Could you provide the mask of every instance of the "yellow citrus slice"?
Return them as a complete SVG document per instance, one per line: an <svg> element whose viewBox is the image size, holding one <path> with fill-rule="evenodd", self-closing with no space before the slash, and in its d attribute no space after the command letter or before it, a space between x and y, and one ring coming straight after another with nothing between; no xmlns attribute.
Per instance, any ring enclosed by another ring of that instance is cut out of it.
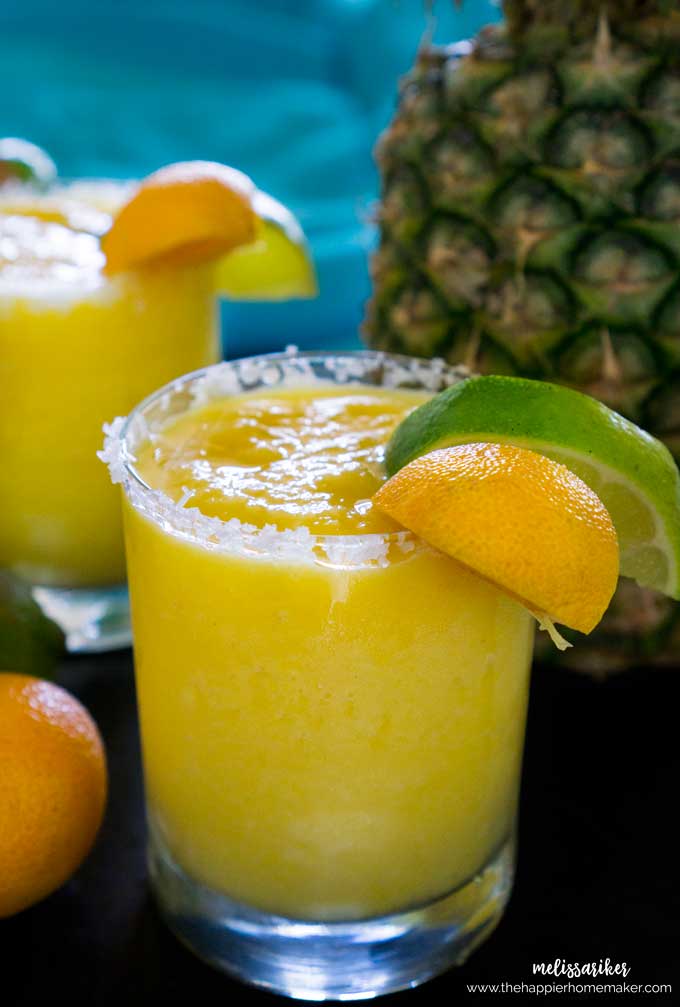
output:
<svg viewBox="0 0 680 1007"><path fill-rule="evenodd" d="M509 444L472 443L431 451L404 466L382 486L373 498L377 507L436 548L443 551L517 599L536 614L588 634L597 625L616 588L619 565L617 536L610 515L595 493L565 466L535 452Z"/></svg>
<svg viewBox="0 0 680 1007"><path fill-rule="evenodd" d="M143 181L127 203L122 206L108 232L102 236L101 247L106 257L108 272L115 273L162 261L180 264L216 259L240 245L252 242L256 235L256 218L252 203L255 190L254 184L245 174L227 166L213 162L194 161L172 164L157 171Z"/></svg>
<svg viewBox="0 0 680 1007"><path fill-rule="evenodd" d="M254 242L240 246L218 262L216 268L216 289L223 297L241 300L279 300L314 297L318 292L316 275L304 233L297 219L285 206L259 189L254 195L253 204L256 215L256 234Z"/></svg>

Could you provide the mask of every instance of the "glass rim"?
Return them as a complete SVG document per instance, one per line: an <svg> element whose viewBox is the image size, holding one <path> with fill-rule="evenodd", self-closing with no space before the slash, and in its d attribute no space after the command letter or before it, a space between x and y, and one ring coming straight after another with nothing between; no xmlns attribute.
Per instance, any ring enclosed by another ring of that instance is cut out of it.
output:
<svg viewBox="0 0 680 1007"><path fill-rule="evenodd" d="M42 221L46 226L59 225L72 233L74 242L92 241L88 257L81 261L56 258L46 272L35 273L34 268L41 259L30 249L27 262L19 261L19 272L14 267L2 272L0 298L4 301L26 300L30 302L73 306L83 302L99 304L120 287L119 277L104 275L105 257L101 249L101 236L110 228L115 209L103 207L88 199L87 190L95 197L94 189L100 189L100 196L114 188L124 196L138 181L90 176L64 176L55 178L42 190L11 181L0 196L0 217L21 217L26 221L40 219L39 210L43 206L56 210L57 219Z"/></svg>
<svg viewBox="0 0 680 1007"><path fill-rule="evenodd" d="M139 501L154 499L158 513L154 517L153 508L144 508L145 515L157 525L162 519L164 531L191 540L194 544L220 552L233 552L226 543L217 543L218 549L202 536L181 535L179 527L171 525L173 514L183 525L192 511L196 511L196 524L212 528L213 532L235 528L234 521L238 522L241 541L251 549L257 537L265 539L257 553L263 556L272 556L271 541L275 534L283 542L287 540L291 554L297 540L313 552L320 549L330 555L344 554L346 562L330 565L347 566L366 565L352 558L364 553L376 561L391 547L410 553L417 549L429 547L409 530L347 534L314 533L307 528L271 531L272 526L257 527L245 524L237 519L214 518L174 500L161 490L150 487L135 468L136 459L129 441L136 423L146 428L146 412L165 398L187 391L213 375L237 376L242 366L264 367L269 363L301 362L356 361L379 366L386 362L423 382L411 389L431 390L434 395L440 388L429 389L424 380L427 374L444 388L469 375L467 368L447 363L441 358L422 358L370 349L346 350L300 350L290 347L283 351L261 354L224 361L195 370L172 380L140 401L127 416L105 426L108 447L99 455L110 467L115 481L123 482L123 489L131 505L139 510ZM362 386L355 375L337 385ZM239 393L226 391L215 394L215 398ZM118 478L113 473L113 463L119 463ZM374 384L369 387L400 387L396 385ZM284 381L271 387L287 387Z"/></svg>

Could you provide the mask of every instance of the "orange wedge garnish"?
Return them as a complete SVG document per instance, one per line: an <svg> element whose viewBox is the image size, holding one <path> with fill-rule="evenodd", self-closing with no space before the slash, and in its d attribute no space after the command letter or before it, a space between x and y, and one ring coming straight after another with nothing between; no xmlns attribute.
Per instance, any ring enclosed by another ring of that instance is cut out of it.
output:
<svg viewBox="0 0 680 1007"><path fill-rule="evenodd" d="M107 259L106 272L115 273L158 262L180 264L205 261L222 256L240 245L253 241L256 233L256 219L252 204L255 188L253 183L247 176L233 168L214 162L195 161L173 164L159 170L144 180L131 198L119 211L110 229L101 239L101 247Z"/></svg>
<svg viewBox="0 0 680 1007"><path fill-rule="evenodd" d="M529 450L506 444L472 443L432 451L403 466L373 497L376 506L402 525L525 604L536 615L587 633L598 624L616 587L619 565L617 536L610 515L595 493L565 466Z"/></svg>

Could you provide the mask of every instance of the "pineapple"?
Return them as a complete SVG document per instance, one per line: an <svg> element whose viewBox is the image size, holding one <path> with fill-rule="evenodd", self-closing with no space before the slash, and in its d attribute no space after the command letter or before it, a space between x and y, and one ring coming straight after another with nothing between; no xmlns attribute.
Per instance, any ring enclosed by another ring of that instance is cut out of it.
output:
<svg viewBox="0 0 680 1007"><path fill-rule="evenodd" d="M504 0L505 23L486 27L475 40L443 48L422 47L413 71L403 80L397 115L378 143L377 157L382 177L379 247L372 260L373 294L363 329L371 346L423 356L439 356L481 372L520 374L564 383L594 395L654 433L680 458L680 0ZM680 662L680 605L623 580L601 628L566 656L581 667L602 671L634 664Z"/></svg>

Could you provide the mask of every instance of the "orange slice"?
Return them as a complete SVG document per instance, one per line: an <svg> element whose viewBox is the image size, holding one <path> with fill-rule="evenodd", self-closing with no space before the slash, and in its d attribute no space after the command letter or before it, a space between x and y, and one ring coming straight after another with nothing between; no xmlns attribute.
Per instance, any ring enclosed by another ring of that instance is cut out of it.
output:
<svg viewBox="0 0 680 1007"><path fill-rule="evenodd" d="M616 587L619 565L617 536L610 515L596 494L566 467L535 452L509 444L472 443L432 451L407 464L382 486L373 498L375 505L399 523L522 602L532 613L588 634L599 622Z"/></svg>
<svg viewBox="0 0 680 1007"><path fill-rule="evenodd" d="M160 261L182 264L216 259L243 244L253 241L256 234L256 218L252 203L255 191L254 183L243 173L219 163L195 161L172 164L157 171L143 181L129 201L122 206L109 231L101 238L101 247L107 259L106 272L116 273Z"/></svg>

